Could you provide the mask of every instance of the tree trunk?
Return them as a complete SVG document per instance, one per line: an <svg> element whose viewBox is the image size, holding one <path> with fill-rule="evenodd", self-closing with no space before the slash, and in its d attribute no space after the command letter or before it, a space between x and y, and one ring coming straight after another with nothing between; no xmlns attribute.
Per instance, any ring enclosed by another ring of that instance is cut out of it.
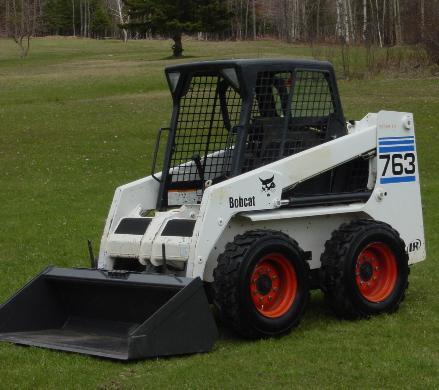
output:
<svg viewBox="0 0 439 390"><path fill-rule="evenodd" d="M23 58L27 56L29 52L30 46L30 35L27 35L26 39L26 43L27 44L23 45L25 49L24 48Z"/></svg>
<svg viewBox="0 0 439 390"><path fill-rule="evenodd" d="M28 54L30 46L30 35L26 36L24 36L18 37L14 36L13 39L20 48L21 51L20 56L21 59L24 59ZM23 40L26 40L24 44L23 41Z"/></svg>
<svg viewBox="0 0 439 390"><path fill-rule="evenodd" d="M76 36L75 21L75 4L74 0L72 0L72 20L73 34L74 38Z"/></svg>
<svg viewBox="0 0 439 390"><path fill-rule="evenodd" d="M87 7L88 23L87 31L88 35L86 36L91 37L91 14L90 5L90 1L88 0L87 3Z"/></svg>
<svg viewBox="0 0 439 390"><path fill-rule="evenodd" d="M367 0L363 0L363 41L366 41L367 39Z"/></svg>
<svg viewBox="0 0 439 390"><path fill-rule="evenodd" d="M238 35L238 39L241 40L243 39L243 11L242 13L243 7L243 0L240 0L240 15L239 20Z"/></svg>
<svg viewBox="0 0 439 390"><path fill-rule="evenodd" d="M251 0L247 0L246 3L245 20L245 28L244 39L247 40L248 38L248 19L249 5L249 1Z"/></svg>
<svg viewBox="0 0 439 390"><path fill-rule="evenodd" d="M173 56L177 58L181 57L183 52L182 40L182 36L181 33L175 33L172 37L174 44L172 47L173 52Z"/></svg>
<svg viewBox="0 0 439 390"><path fill-rule="evenodd" d="M127 29L123 28L122 30L123 38L124 43L127 43L128 41L128 33Z"/></svg>
<svg viewBox="0 0 439 390"><path fill-rule="evenodd" d="M84 7L84 37L88 37L88 0L85 0Z"/></svg>
<svg viewBox="0 0 439 390"><path fill-rule="evenodd" d="M381 47L383 46L382 41L380 26L379 9L378 0L375 0L376 6L376 15L377 25L377 29L379 41L380 48Z"/></svg>
<svg viewBox="0 0 439 390"><path fill-rule="evenodd" d="M387 32L387 36L388 38L389 30L388 25L386 29L385 17L386 19L386 9L387 5L386 4L386 0L383 0L383 13L382 17L383 35L383 41L385 45L386 43L386 30Z"/></svg>
<svg viewBox="0 0 439 390"><path fill-rule="evenodd" d="M83 13L82 0L80 0L79 4L80 18L80 30L79 35L82 36L83 34Z"/></svg>
<svg viewBox="0 0 439 390"><path fill-rule="evenodd" d="M341 39L342 35L342 18L341 9L342 5L341 1L343 0L336 0L336 31L337 39Z"/></svg>
<svg viewBox="0 0 439 390"><path fill-rule="evenodd" d="M395 33L395 44L399 46L402 42L401 24L400 13L400 7L399 0L394 0L394 13Z"/></svg>
<svg viewBox="0 0 439 390"><path fill-rule="evenodd" d="M349 45L350 39L350 24L348 8L348 4L349 0L344 0L343 6L344 18L344 25L345 40Z"/></svg>
<svg viewBox="0 0 439 390"><path fill-rule="evenodd" d="M124 14L122 0L116 0L117 11L116 9L117 16L121 25L123 25L130 20L128 16L125 20ZM128 32L126 28L122 28L122 34L124 43L127 43L128 39Z"/></svg>
<svg viewBox="0 0 439 390"><path fill-rule="evenodd" d="M348 22L350 38L350 41L355 42L356 37L355 36L355 20L353 16L352 9L352 5L350 0L347 0L347 6Z"/></svg>
<svg viewBox="0 0 439 390"><path fill-rule="evenodd" d="M255 1L257 0L253 0L252 3L252 10L253 28L253 40L256 40L256 10Z"/></svg>
<svg viewBox="0 0 439 390"><path fill-rule="evenodd" d="M319 41L320 39L320 0L317 0L317 4L316 21L316 40Z"/></svg>

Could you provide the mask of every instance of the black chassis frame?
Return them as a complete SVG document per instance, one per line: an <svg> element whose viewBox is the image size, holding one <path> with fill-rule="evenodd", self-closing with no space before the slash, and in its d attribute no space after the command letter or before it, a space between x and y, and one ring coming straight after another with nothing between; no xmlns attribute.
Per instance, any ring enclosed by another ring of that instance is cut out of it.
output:
<svg viewBox="0 0 439 390"><path fill-rule="evenodd" d="M341 129L345 129L345 121L334 71L332 64L326 61L282 59L239 59L235 60L224 60L196 62L166 67L165 72L173 100L173 108L166 147L156 210L166 209L165 195L167 186L168 174L170 167L173 142L175 135L178 121L180 100L186 91L191 79L194 75L203 76L217 75L224 69L234 68L239 81L239 91L242 101L239 124L231 168L231 177L239 175L243 163L244 151L255 91L258 72L294 72L298 70L318 71L326 74L334 107L333 119L339 123ZM171 74L179 73L178 83L174 86L171 80ZM334 138L345 135L345 131L332 135Z"/></svg>

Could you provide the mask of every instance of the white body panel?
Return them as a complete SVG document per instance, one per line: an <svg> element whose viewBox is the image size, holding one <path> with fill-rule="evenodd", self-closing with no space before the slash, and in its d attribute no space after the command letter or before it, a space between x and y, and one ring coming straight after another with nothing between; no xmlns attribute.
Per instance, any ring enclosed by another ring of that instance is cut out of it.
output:
<svg viewBox="0 0 439 390"><path fill-rule="evenodd" d="M151 176L120 187L116 191L104 231L99 258L99 267L112 269L114 257L132 258L145 264L148 260L154 265L162 264L162 248L164 243L166 250L166 259L175 262L186 263L186 276L199 277L206 281L212 281L212 273L219 255L224 249L226 243L232 241L235 235L254 229L267 229L282 230L294 238L305 251L309 252L310 268L319 268L325 241L329 239L332 232L345 222L360 218L374 219L388 223L399 232L407 246L410 263L421 261L426 257L417 159L412 114L382 111L377 114L368 114L364 119L349 127L349 134L334 140L293 155L211 186L205 189L200 205L186 205L174 210L156 213L144 235L114 234L122 217L140 217L142 211L156 208L159 185ZM376 152L376 156L371 159L368 186L374 192L367 202L333 206L310 207L293 209L281 208L282 189L294 185L362 155ZM160 235L169 219L196 220L192 237L168 237ZM275 186L265 186L260 182L274 176ZM221 151L210 158L221 158Z"/></svg>
<svg viewBox="0 0 439 390"><path fill-rule="evenodd" d="M118 247L120 247L119 251L121 256L132 257L136 257L134 252L128 248L136 246L140 243L138 237L123 235L125 237L115 237L114 232L122 218L130 216L134 217L138 217L143 210L150 210L155 208L158 194L159 184L151 175L147 177L121 186L116 189L112 204L106 222L101 242L98 263L98 268L112 269L114 253L110 256L109 251L110 247L113 251ZM155 175L160 178L162 174ZM126 244L131 243L131 245Z"/></svg>

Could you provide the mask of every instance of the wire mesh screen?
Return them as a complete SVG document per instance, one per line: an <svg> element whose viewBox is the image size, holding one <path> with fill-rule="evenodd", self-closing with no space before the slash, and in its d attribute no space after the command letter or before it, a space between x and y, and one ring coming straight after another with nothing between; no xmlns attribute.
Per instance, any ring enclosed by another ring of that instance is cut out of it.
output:
<svg viewBox="0 0 439 390"><path fill-rule="evenodd" d="M334 105L329 84L326 78L326 73L314 71L299 71L295 72L294 89L291 105L291 117L289 121L288 131L288 135L284 151L284 156L291 155L318 145L329 140L328 133L332 114L334 114Z"/></svg>
<svg viewBox="0 0 439 390"><path fill-rule="evenodd" d="M274 161L278 160L282 155L283 137L288 112L289 98L291 90L292 76L292 72L260 72L257 76L255 93L247 139L244 161L242 168L242 172L246 172Z"/></svg>
<svg viewBox="0 0 439 390"><path fill-rule="evenodd" d="M239 122L241 107L241 97L220 75L215 76L193 76L187 91L180 101L178 118L173 143L170 163L171 168L170 173L169 189L182 188L188 188L202 190L204 181L210 179L217 182L230 176L232 153L236 136L233 129Z"/></svg>
<svg viewBox="0 0 439 390"><path fill-rule="evenodd" d="M334 112L334 107L331 92L329 88L329 85L323 72L309 71L302 71L298 70L295 75L295 83L294 94L292 98L291 113L293 118L301 118L305 117L312 118L322 118L327 117Z"/></svg>
<svg viewBox="0 0 439 390"><path fill-rule="evenodd" d="M342 180L343 182L340 192L350 192L365 191L369 188L367 188L369 176L369 159L360 157L345 164L346 166L344 172L342 166L335 169L336 174L342 175L349 178L349 180Z"/></svg>
<svg viewBox="0 0 439 390"><path fill-rule="evenodd" d="M252 119L259 117L284 117L288 110L288 100L291 88L292 80L292 72L259 72L257 78L255 92L255 97L252 112Z"/></svg>
<svg viewBox="0 0 439 390"><path fill-rule="evenodd" d="M246 153L242 169L243 173L323 143L328 139L327 132L329 122L334 110L332 96L326 74L322 72L297 70L294 74L290 72L260 72L257 77L250 127L248 132Z"/></svg>

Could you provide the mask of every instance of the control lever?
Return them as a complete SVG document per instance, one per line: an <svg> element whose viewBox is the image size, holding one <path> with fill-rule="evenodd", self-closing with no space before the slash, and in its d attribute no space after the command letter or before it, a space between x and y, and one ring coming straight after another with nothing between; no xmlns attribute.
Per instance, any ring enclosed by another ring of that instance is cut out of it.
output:
<svg viewBox="0 0 439 390"><path fill-rule="evenodd" d="M194 154L192 157L192 161L194 161L197 171L202 182L204 183L204 170L201 163L201 159L199 155L200 154Z"/></svg>

